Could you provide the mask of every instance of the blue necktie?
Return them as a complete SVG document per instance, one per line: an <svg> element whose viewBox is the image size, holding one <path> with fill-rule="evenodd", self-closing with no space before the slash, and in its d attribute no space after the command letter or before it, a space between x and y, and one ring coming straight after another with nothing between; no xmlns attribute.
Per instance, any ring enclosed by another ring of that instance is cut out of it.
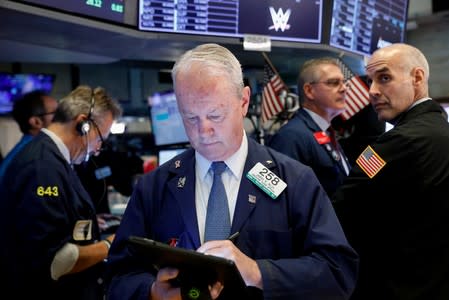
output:
<svg viewBox="0 0 449 300"><path fill-rule="evenodd" d="M211 166L213 173L213 182L207 206L207 213L205 227L205 241L216 240L226 240L229 236L231 227L227 196L221 177L222 173L226 170L227 166L222 160L218 162L213 162Z"/></svg>

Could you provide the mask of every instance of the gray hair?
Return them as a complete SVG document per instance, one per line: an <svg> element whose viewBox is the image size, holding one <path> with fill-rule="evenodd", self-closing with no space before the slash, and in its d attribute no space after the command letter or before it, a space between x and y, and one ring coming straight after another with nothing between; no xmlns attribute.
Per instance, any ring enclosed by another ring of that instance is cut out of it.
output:
<svg viewBox="0 0 449 300"><path fill-rule="evenodd" d="M241 98L244 85L243 80L242 68L240 63L237 59L228 49L213 43L200 45L184 53L175 64L171 73L174 86L176 87L176 80L178 73L188 70L194 64L200 64L206 68L210 75L219 75L228 77L231 84L234 88L238 97Z"/></svg>
<svg viewBox="0 0 449 300"><path fill-rule="evenodd" d="M335 58L329 57L321 57L323 58L318 58L307 60L302 66L299 73L298 80L298 86L301 82L300 88L302 89L303 84L310 82L314 82L319 80L321 75L318 70L318 67L322 65L334 65L340 68L340 66Z"/></svg>
<svg viewBox="0 0 449 300"><path fill-rule="evenodd" d="M60 100L53 122L58 122L65 123L75 119L78 115L83 114L96 121L102 124L102 116L107 112L111 112L114 120L121 116L122 112L120 105L107 94L105 89L101 87L97 87L94 89L86 85L80 85L66 96Z"/></svg>
<svg viewBox="0 0 449 300"><path fill-rule="evenodd" d="M334 65L341 69L341 67L338 63L336 59L331 57L321 57L323 58L318 58L307 60L302 66L299 72L298 79L298 90L301 96L301 100L304 101L304 94L303 87L305 83L311 82L315 82L320 80L320 76L322 75L319 70L319 66L324 65Z"/></svg>

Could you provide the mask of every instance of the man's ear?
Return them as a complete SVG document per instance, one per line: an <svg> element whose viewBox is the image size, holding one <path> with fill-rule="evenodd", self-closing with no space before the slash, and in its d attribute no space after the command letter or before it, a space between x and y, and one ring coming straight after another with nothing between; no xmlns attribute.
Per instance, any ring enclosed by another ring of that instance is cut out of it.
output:
<svg viewBox="0 0 449 300"><path fill-rule="evenodd" d="M313 99L312 85L309 83L305 83L303 86L303 90L304 96L309 99Z"/></svg>
<svg viewBox="0 0 449 300"><path fill-rule="evenodd" d="M29 118L28 121L29 124L32 129L38 129L40 130L43 126L44 123L43 122L41 118L37 116L33 116Z"/></svg>
<svg viewBox="0 0 449 300"><path fill-rule="evenodd" d="M423 84L421 83L425 82L425 73L423 68L419 67L416 67L412 69L413 83L415 85Z"/></svg>
<svg viewBox="0 0 449 300"><path fill-rule="evenodd" d="M242 104L242 111L243 117L245 117L248 111L248 109L250 101L250 88L251 87L247 86L243 88L242 93L241 106Z"/></svg>

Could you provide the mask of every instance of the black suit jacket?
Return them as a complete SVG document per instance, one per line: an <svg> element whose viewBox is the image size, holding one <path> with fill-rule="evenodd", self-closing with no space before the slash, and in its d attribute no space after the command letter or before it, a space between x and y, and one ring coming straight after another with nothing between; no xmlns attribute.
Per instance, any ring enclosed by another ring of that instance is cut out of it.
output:
<svg viewBox="0 0 449 300"><path fill-rule="evenodd" d="M449 299L449 125L439 104L433 101L427 101L417 105L399 117L394 128L381 136L370 146L386 164L371 180L359 165L355 165L344 183L334 196L334 207L350 242L360 254L361 264L361 271L358 284L352 299L377 299L438 300Z"/></svg>

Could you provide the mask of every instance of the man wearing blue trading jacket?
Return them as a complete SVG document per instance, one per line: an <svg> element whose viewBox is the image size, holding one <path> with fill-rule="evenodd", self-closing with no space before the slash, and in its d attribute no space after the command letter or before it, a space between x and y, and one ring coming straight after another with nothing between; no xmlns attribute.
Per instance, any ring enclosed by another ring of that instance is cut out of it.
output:
<svg viewBox="0 0 449 300"><path fill-rule="evenodd" d="M235 56L227 49L216 44L204 44L186 52L176 63L172 71L175 92L188 137L193 148L187 150L140 179L129 202L108 257L109 275L108 299L181 299L183 288L173 283L180 270L169 267L153 270L143 268L145 259L132 251L127 241L130 236L139 236L229 259L234 261L247 287L249 297L242 295L242 299L348 299L354 289L358 268L358 256L347 242L329 199L310 168L247 137L243 125L250 98L250 87L244 87L241 66ZM221 238L209 240L210 226L208 222L209 209L218 198L227 198L230 228ZM213 194L215 183L210 166L217 172L216 166L219 161L226 164L221 177L225 189L224 194L208 201L209 193ZM230 299L225 286L218 281L210 284L207 299ZM229 235L236 232L241 233L233 242L228 239Z"/></svg>
<svg viewBox="0 0 449 300"><path fill-rule="evenodd" d="M325 57L307 60L301 68L298 80L298 88L301 92L302 100L301 107L295 114L268 142L268 146L291 157L312 168L330 198L343 182L350 170L350 165L340 145L335 137L335 133L331 126L332 119L342 113L345 108L345 94L347 89L345 79L340 67L336 60L330 57Z"/></svg>

